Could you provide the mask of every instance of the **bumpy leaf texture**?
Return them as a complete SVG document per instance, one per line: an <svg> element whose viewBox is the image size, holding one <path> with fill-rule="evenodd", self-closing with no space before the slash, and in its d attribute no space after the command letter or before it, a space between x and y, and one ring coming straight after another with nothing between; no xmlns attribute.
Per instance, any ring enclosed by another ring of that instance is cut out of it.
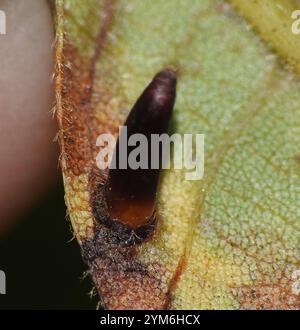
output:
<svg viewBox="0 0 300 330"><path fill-rule="evenodd" d="M193 1L189 0L117 0L57 0L56 78L57 113L60 129L61 159L69 217L104 308L113 309L188 309L273 309L278 308L295 309L300 307L299 297L293 288L293 272L300 268L300 108L299 78L292 72L297 70L297 60L291 50L280 51L281 44L261 27L261 19L250 13L251 26L241 15L262 1L247 1L249 8L245 11L238 1L234 1L241 16L226 2L214 0ZM113 231L98 223L93 213L93 202L101 197L98 187L107 177L96 169L95 159L99 149L96 145L96 137L102 133L118 134L118 125L122 124L135 101L154 75L163 68L170 65L178 69L177 96L171 128L171 133L205 133L205 172L202 180L194 181L185 180L185 170L164 170L161 175L157 198L157 226L151 239L135 246L125 247L115 242ZM292 23L289 16L280 17L278 36L288 35L287 29L282 29ZM281 6L293 8L293 1L279 1ZM300 51L299 36L293 48ZM286 67L286 62L295 63L294 67Z"/></svg>

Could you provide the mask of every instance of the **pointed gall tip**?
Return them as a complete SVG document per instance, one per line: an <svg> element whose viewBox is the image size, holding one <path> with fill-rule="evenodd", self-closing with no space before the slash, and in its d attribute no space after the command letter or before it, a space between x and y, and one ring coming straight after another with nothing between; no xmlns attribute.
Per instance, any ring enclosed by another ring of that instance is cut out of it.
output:
<svg viewBox="0 0 300 330"><path fill-rule="evenodd" d="M178 71L174 68L169 67L171 68L166 68L162 70L155 75L154 79L164 79L169 80L176 81L177 72Z"/></svg>
<svg viewBox="0 0 300 330"><path fill-rule="evenodd" d="M157 83L159 85L170 86L168 87L174 88L176 87L177 77L176 70L172 68L167 68L157 73L153 79L153 82Z"/></svg>
<svg viewBox="0 0 300 330"><path fill-rule="evenodd" d="M153 103L163 107L166 109L172 108L175 100L176 94L176 85L177 81L175 69L170 68L166 68L155 75L150 85L150 90L152 95L152 99Z"/></svg>

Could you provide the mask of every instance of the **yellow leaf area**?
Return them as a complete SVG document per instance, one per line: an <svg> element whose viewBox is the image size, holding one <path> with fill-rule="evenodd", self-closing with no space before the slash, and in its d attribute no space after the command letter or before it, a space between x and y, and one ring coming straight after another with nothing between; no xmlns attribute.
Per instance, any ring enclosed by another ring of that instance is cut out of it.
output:
<svg viewBox="0 0 300 330"><path fill-rule="evenodd" d="M160 264L165 268L162 280L169 287L171 297L169 309L185 309L300 308L299 296L292 292L292 272L300 267L300 92L298 78L280 63L269 47L229 5L223 1L207 0L196 1L190 0L119 0L114 3L112 24L107 33L103 50L96 64L94 93L101 93L94 109L96 117L123 120L140 93L158 71L169 65L175 66L179 71L177 96L172 123L172 133L205 134L205 170L203 180L189 181L185 179L185 170L163 170L157 197L158 226L152 239L138 247L138 258L145 264ZM82 57L91 55L98 24L102 17L97 14L100 1L90 0L85 2L64 0L65 18L64 32ZM289 48L279 54L284 59L289 60ZM258 11L260 1L247 1L250 9L252 3ZM288 15L280 18L287 24L292 24ZM65 172L66 191L71 187L67 177ZM290 9L291 1L279 1ZM103 98L108 110L103 114ZM300 41L298 37L293 46L298 48ZM257 16L252 23L264 18ZM75 223L82 220L78 214ZM276 25L277 16L272 16Z"/></svg>
<svg viewBox="0 0 300 330"><path fill-rule="evenodd" d="M288 62L299 75L300 72L299 35L292 33L292 13L296 10L300 8L300 0L251 0L247 1L233 0L228 1L233 4L243 17L247 19L260 34L264 40L268 42L271 47L287 62Z"/></svg>

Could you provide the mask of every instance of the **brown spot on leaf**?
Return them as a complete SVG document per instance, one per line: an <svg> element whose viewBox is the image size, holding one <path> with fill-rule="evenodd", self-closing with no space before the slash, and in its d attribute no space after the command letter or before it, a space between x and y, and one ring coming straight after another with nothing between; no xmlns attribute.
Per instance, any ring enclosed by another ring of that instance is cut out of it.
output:
<svg viewBox="0 0 300 330"><path fill-rule="evenodd" d="M163 284L162 279L165 271L161 265L146 265L141 263L136 256L136 251L134 247L128 247L120 245L113 232L105 228L101 228L96 232L93 240L84 240L82 246L82 251L83 257L91 269L92 276L100 295L102 302L102 306L107 309L162 309L165 305L168 299L167 286Z"/></svg>
<svg viewBox="0 0 300 330"><path fill-rule="evenodd" d="M237 298L240 304L241 309L252 310L263 310L268 309L266 310L296 309L300 309L300 296L293 294L291 290L291 285L285 284L260 284L262 285L247 286L233 289L233 293Z"/></svg>

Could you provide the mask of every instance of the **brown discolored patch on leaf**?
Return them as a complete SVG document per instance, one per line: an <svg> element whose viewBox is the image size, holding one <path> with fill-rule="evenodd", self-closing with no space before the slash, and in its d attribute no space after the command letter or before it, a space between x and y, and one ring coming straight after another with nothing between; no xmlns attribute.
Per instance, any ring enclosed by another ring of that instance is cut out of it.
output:
<svg viewBox="0 0 300 330"><path fill-rule="evenodd" d="M239 288L233 289L233 293L237 298L240 304L241 309L251 310L264 309L270 310L293 309L300 309L300 296L292 293L291 289L291 285L281 284L260 284L262 285L247 286Z"/></svg>
<svg viewBox="0 0 300 330"><path fill-rule="evenodd" d="M57 115L59 127L59 140L62 152L61 159L65 162L66 170L77 176L90 171L93 160L93 150L99 129L92 129L98 127L98 122L93 113L95 105L93 101L95 67L100 55L105 39L107 33L112 20L113 10L113 1L104 1L104 17L100 25L98 34L95 43L94 54L90 57L83 58L65 34L63 40L57 41L57 64L55 72L56 77L57 105Z"/></svg>
<svg viewBox="0 0 300 330"><path fill-rule="evenodd" d="M89 139L89 133L88 124L90 112L90 95L91 91L90 80L87 74L84 70L85 65L83 60L79 61L79 57L73 46L65 40L63 53L64 61L60 66L60 77L62 78L60 87L61 91L60 95L62 108L58 110L57 115L60 129L59 134L59 139L62 151L61 157L65 162L67 171L72 173L77 176L83 173L87 172L87 165L91 158Z"/></svg>
<svg viewBox="0 0 300 330"><path fill-rule="evenodd" d="M166 272L160 264L152 264L146 265L140 262L137 258L135 248L121 245L118 239L113 232L103 227L95 232L94 239L82 241L82 252L83 258L89 266L92 276L97 288L102 301L102 307L109 309L120 309L124 310L133 309L162 309L167 303L169 298L167 285L164 283L163 279Z"/></svg>

